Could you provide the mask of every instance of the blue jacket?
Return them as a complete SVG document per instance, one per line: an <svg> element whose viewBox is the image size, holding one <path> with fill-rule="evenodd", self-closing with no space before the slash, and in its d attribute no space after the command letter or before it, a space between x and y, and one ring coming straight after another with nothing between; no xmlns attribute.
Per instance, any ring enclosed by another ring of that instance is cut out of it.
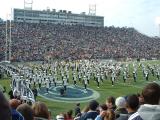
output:
<svg viewBox="0 0 160 120"><path fill-rule="evenodd" d="M99 114L95 111L90 111L86 113L80 117L80 120L85 120L90 119L91 120L95 120L95 119L98 115Z"/></svg>
<svg viewBox="0 0 160 120"><path fill-rule="evenodd" d="M99 115L94 119L97 120L103 120L101 116Z"/></svg>
<svg viewBox="0 0 160 120"><path fill-rule="evenodd" d="M12 116L12 120L24 120L24 118L19 112L14 109L11 110Z"/></svg>

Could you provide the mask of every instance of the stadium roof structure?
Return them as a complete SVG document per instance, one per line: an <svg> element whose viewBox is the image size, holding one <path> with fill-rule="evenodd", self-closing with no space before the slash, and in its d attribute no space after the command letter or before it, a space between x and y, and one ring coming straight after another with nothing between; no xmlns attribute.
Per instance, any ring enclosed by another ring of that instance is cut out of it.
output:
<svg viewBox="0 0 160 120"><path fill-rule="evenodd" d="M84 12L80 13L82 14L77 14L73 13L70 11L62 10L56 11L56 9L52 9L51 11L50 9L39 11L41 10L34 10L18 9L14 9L14 21L17 22L25 22L23 21L30 23L49 23L60 24L75 25L79 24L80 25L98 27L103 27L104 25L104 18L103 16L89 15L88 15Z"/></svg>

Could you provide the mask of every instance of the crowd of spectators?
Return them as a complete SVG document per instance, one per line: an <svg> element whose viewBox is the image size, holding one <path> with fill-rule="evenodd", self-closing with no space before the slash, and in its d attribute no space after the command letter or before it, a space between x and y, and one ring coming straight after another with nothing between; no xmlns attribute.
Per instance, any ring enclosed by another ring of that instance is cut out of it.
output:
<svg viewBox="0 0 160 120"><path fill-rule="evenodd" d="M74 113L76 114L73 114L73 110L67 110L69 111L65 113L61 113L58 115L53 117L57 120L160 120L160 90L160 86L156 83L152 82L154 83L150 83L143 88L141 93L140 96L135 94L125 95L127 96L121 96L116 98L112 96L107 98L105 102L101 104L97 101L96 100L92 100L85 106L84 110L80 110L80 104L78 103L75 108ZM38 101L32 104L28 104L23 101L16 99L10 99L9 101L5 98L4 94L0 91L0 100L1 98L0 107L0 119L7 120L52 120L53 118L46 104Z"/></svg>
<svg viewBox="0 0 160 120"><path fill-rule="evenodd" d="M5 39L6 41L5 37L6 39L5 34L6 33L4 24L1 22L0 23L0 60L4 60L5 56L5 47L6 42Z"/></svg>
<svg viewBox="0 0 160 120"><path fill-rule="evenodd" d="M12 54L12 61L28 61L43 60L49 58L58 58L62 59L69 58L75 59L88 58L101 58L105 59L112 58L116 59L119 58L144 58L148 59L153 58L160 58L160 39L157 37L149 37L140 33L133 28L117 28L113 26L107 27L88 27L80 25L65 25L45 23L20 23L12 22L12 48L11 46ZM4 60L6 31L5 30L5 23L1 24L0 25L0 60ZM9 29L9 25L8 28Z"/></svg>

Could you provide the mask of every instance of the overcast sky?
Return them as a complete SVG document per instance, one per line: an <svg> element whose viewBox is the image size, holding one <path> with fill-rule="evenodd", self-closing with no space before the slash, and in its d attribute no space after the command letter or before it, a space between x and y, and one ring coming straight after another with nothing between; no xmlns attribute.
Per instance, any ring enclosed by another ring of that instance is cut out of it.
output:
<svg viewBox="0 0 160 120"><path fill-rule="evenodd" d="M92 4L96 4L96 15L104 16L105 18L104 20L105 26L110 26L112 25L122 27L126 26L135 28L140 32L149 36L157 36L159 35L159 31L158 26L155 21L158 16L160 16L160 0L33 0L33 5L33 10L42 10L47 8L48 7L51 9L72 11L72 13L79 13L84 12L88 13L89 11L89 5ZM11 8L24 8L24 0L0 0L1 1L0 8L0 18L5 19L6 19L7 14L11 13ZM28 1L32 1L32 0L25 0Z"/></svg>

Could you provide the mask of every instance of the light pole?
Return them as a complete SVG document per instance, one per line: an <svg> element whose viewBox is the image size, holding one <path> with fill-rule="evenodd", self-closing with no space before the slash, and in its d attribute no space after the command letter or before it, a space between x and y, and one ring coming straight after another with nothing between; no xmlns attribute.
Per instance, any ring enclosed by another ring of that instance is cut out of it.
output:
<svg viewBox="0 0 160 120"><path fill-rule="evenodd" d="M11 14L7 14L6 21L6 27L5 25L6 33L6 39L5 48L6 46L5 55L5 62L9 62L10 64L11 58L11 41L12 43L11 38L11 32L12 28L11 30L12 24L11 26L12 22L11 24L12 19L11 21L12 18L11 17L12 11Z"/></svg>
<svg viewBox="0 0 160 120"><path fill-rule="evenodd" d="M7 54L8 50L8 23L7 25L8 19L8 15L6 18L6 39L5 48L6 46L5 50L6 48L5 53L5 61L9 60L8 59L8 52Z"/></svg>
<svg viewBox="0 0 160 120"><path fill-rule="evenodd" d="M12 39L12 33L11 35L12 31L12 25L11 21L12 21L10 17L10 22L9 35L10 36L9 39L9 62L11 62L11 51ZM11 18L11 15L10 16Z"/></svg>

